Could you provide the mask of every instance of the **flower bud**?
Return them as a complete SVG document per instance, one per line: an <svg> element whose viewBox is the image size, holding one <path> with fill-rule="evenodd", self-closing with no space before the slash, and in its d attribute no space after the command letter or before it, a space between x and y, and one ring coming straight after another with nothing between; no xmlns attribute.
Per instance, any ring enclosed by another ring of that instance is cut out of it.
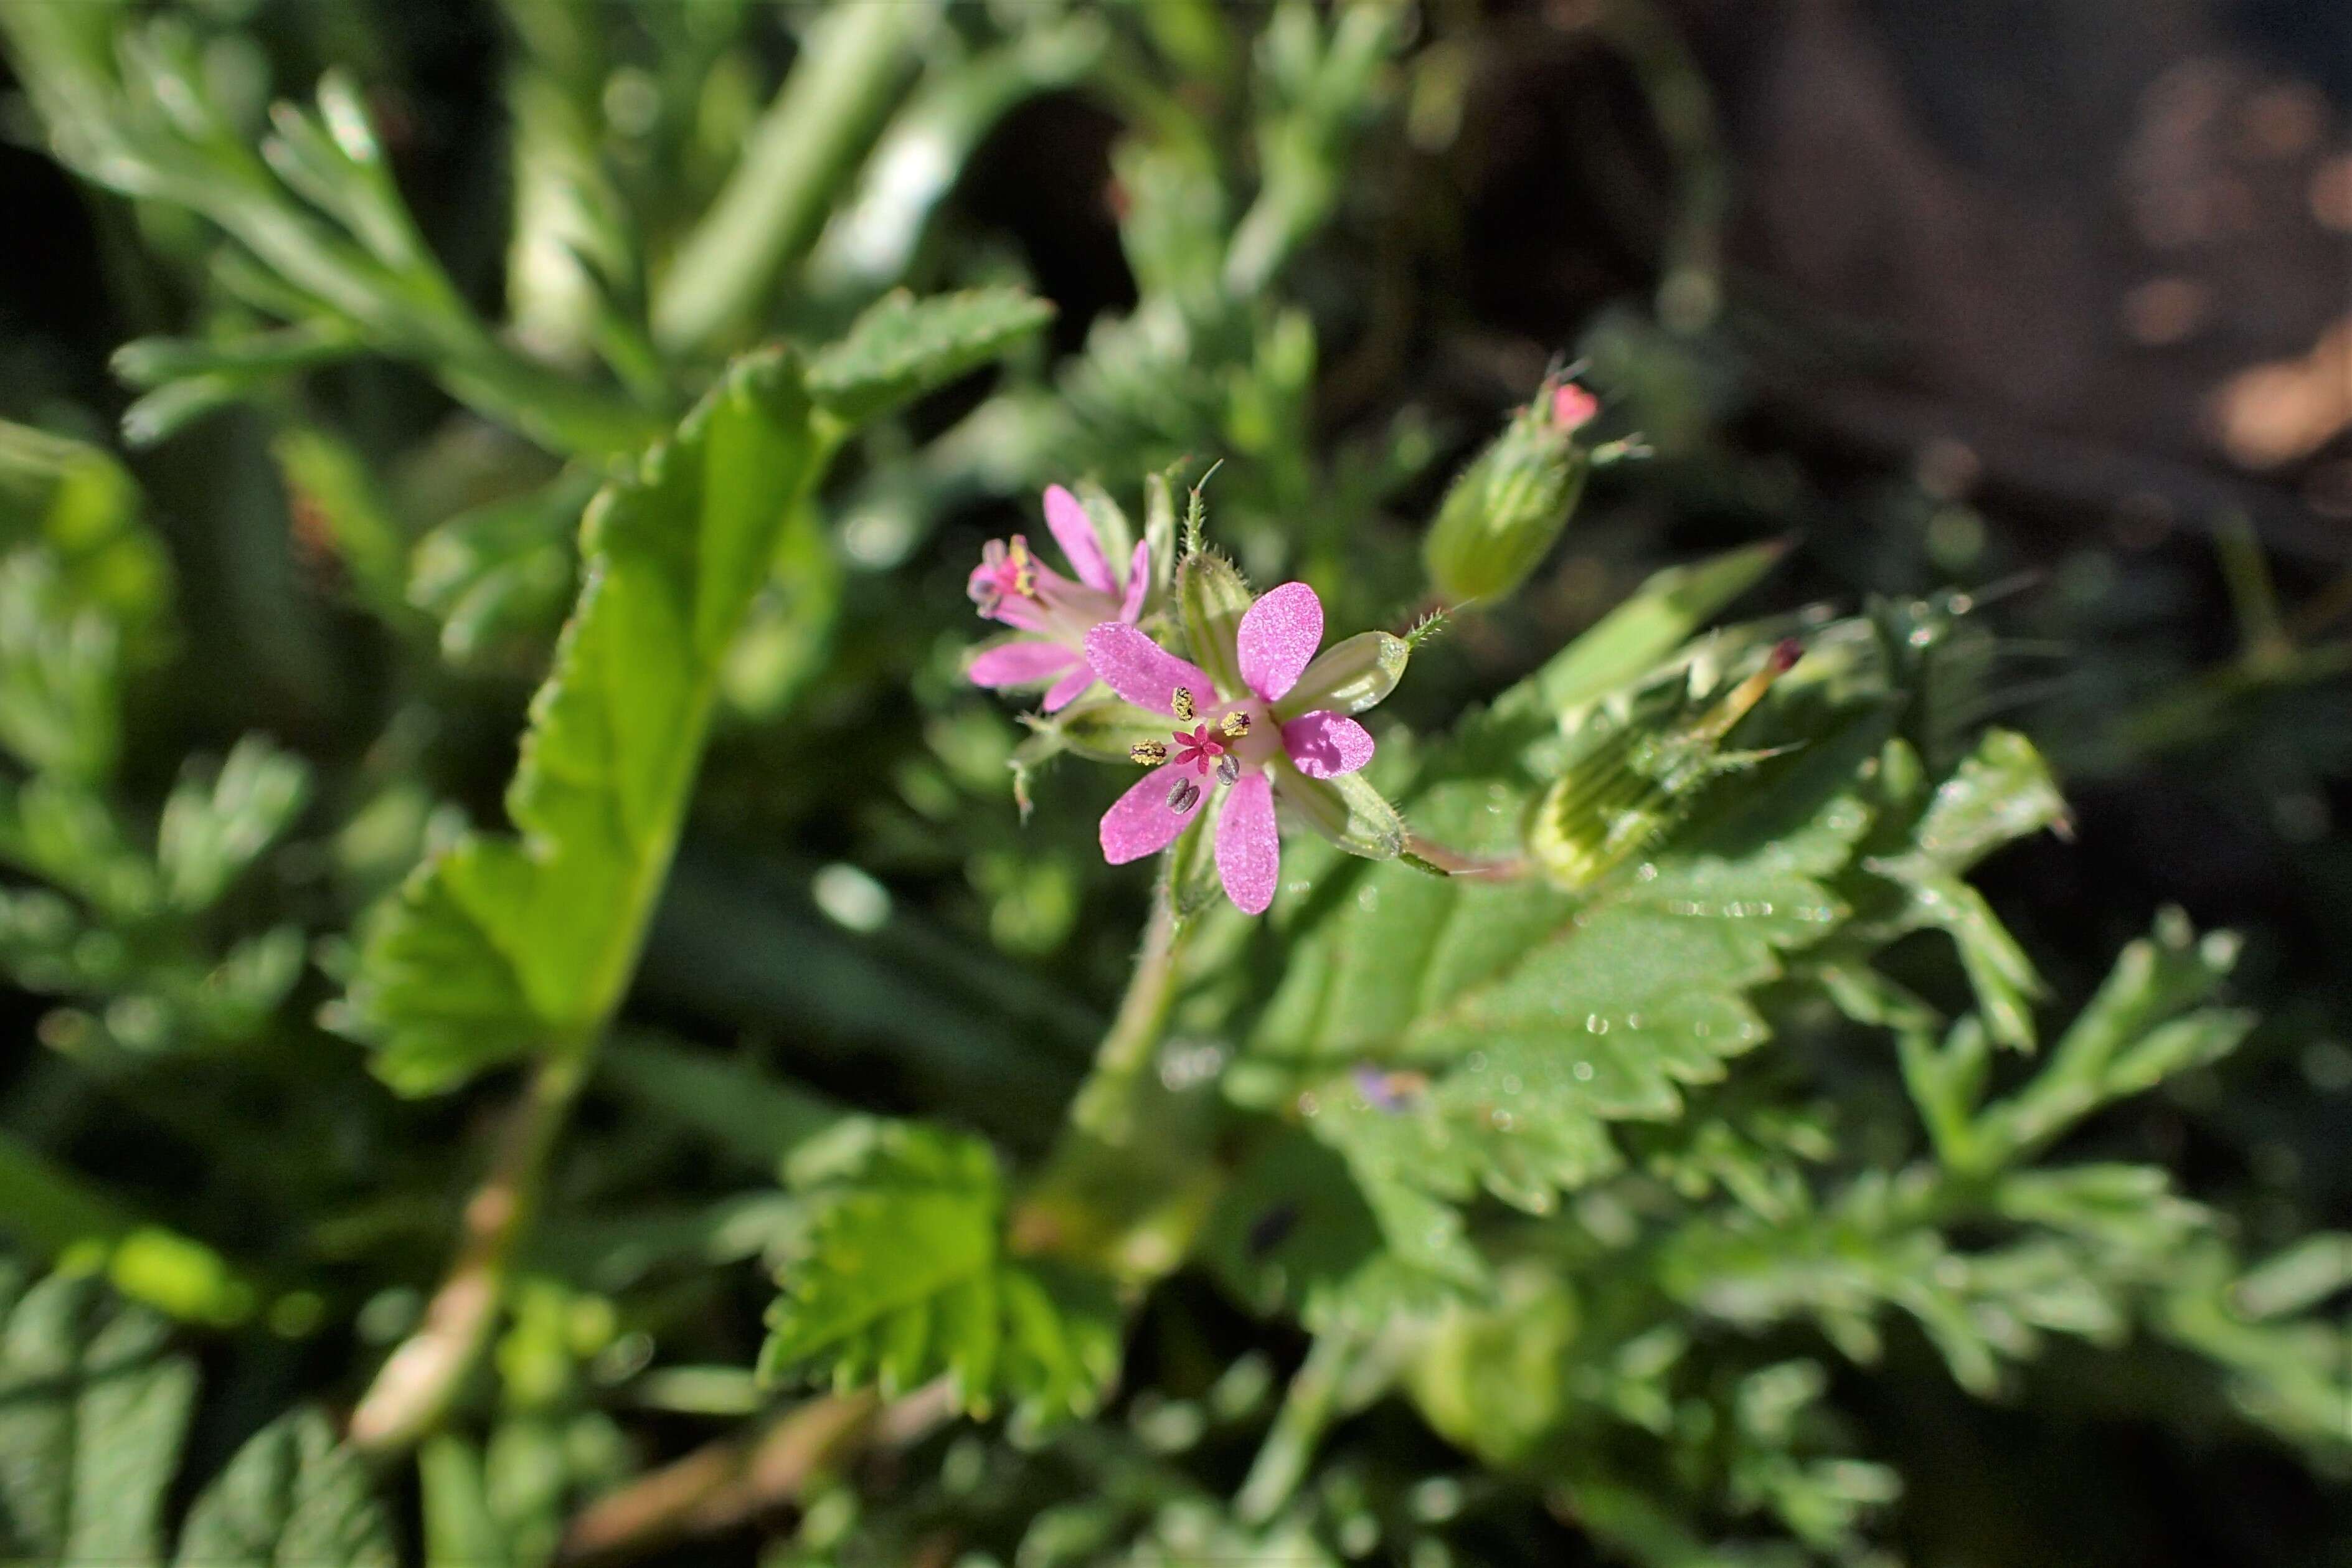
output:
<svg viewBox="0 0 2352 1568"><path fill-rule="evenodd" d="M1541 391L1454 481L1424 542L1424 559L1432 588L1448 605L1499 600L1518 588L1555 542L1577 505L1590 465L1589 456L1575 437L1598 413L1598 400L1574 383L1563 382Z"/></svg>

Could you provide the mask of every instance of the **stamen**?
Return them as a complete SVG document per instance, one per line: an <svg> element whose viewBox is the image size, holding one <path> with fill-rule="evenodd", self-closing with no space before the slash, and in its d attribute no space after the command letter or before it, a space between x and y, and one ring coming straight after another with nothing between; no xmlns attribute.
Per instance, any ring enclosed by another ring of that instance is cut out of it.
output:
<svg viewBox="0 0 2352 1568"><path fill-rule="evenodd" d="M1224 715L1220 723L1221 731L1227 739L1238 739L1248 735L1251 726L1251 717L1246 711L1234 710Z"/></svg>
<svg viewBox="0 0 2352 1568"><path fill-rule="evenodd" d="M1195 699L1189 689L1179 687L1174 689L1171 700L1174 717L1181 722L1192 722L1196 716Z"/></svg>
<svg viewBox="0 0 2352 1568"><path fill-rule="evenodd" d="M1228 785L1237 783L1240 773L1239 759L1229 752L1220 758L1216 766L1216 772L1221 782Z"/></svg>
<svg viewBox="0 0 2352 1568"><path fill-rule="evenodd" d="M1200 787L1188 778L1180 778L1171 788L1168 799L1169 807L1179 813L1188 812L1197 805L1201 795Z"/></svg>
<svg viewBox="0 0 2352 1568"><path fill-rule="evenodd" d="M1008 557L1013 570L1014 593L1024 598L1035 598L1036 569L1034 560L1027 549L1024 536L1015 535L1011 542Z"/></svg>
<svg viewBox="0 0 2352 1568"><path fill-rule="evenodd" d="M1130 756L1136 763L1147 766L1154 766L1166 763L1169 754L1168 748L1164 743L1155 741L1145 741L1134 743L1130 748Z"/></svg>

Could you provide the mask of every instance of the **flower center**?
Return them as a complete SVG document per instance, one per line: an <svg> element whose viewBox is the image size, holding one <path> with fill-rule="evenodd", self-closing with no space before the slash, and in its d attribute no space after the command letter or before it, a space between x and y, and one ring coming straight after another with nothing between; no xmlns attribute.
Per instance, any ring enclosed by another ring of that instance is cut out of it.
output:
<svg viewBox="0 0 2352 1568"><path fill-rule="evenodd" d="M1213 773L1220 784L1232 784L1239 780L1245 762L1262 761L1262 757L1244 757L1244 743L1260 727L1255 703L1231 703L1213 722L1200 720L1198 701L1190 688L1178 687L1171 695L1171 708L1180 724L1192 726L1172 731L1168 742L1146 741L1130 747L1130 757L1140 765L1158 766L1172 761L1180 768L1188 768L1202 780ZM1179 777L1170 789L1169 805L1177 811L1189 811L1200 800L1201 787L1194 778Z"/></svg>
<svg viewBox="0 0 2352 1568"><path fill-rule="evenodd" d="M983 547L982 564L972 574L968 586L970 595L982 616L994 617L1007 598L1034 601L1037 597L1037 570L1035 558L1028 549L1024 536L1015 534L1008 543L992 540Z"/></svg>

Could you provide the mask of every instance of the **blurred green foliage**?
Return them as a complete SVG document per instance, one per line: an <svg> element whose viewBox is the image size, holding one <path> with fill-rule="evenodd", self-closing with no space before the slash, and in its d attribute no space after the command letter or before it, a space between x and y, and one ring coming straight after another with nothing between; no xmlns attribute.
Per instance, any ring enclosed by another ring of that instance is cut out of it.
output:
<svg viewBox="0 0 2352 1568"><path fill-rule="evenodd" d="M127 399L28 382L0 401L0 954L22 1043L0 1074L0 1556L63 1563L2003 1563L2028 1560L1906 1496L2000 1494L2032 1480L2016 1455L1900 1443L1902 1420L2140 1421L2191 1451L2249 1448L2290 1489L2352 1463L2352 1242L2133 1135L2133 1107L2176 1118L2275 1097L2233 1054L2352 1083L2324 987L2238 987L2241 939L2136 907L2071 932L1999 881L2004 847L2073 823L2063 790L2217 747L2341 768L2279 710L2345 668L2322 601L2295 624L2250 536L2225 536L2246 649L2192 680L2130 657L2159 612L2073 656L2082 679L1993 729L2019 628L2069 609L1986 607L2000 551L1912 490L1879 498L1852 554L1819 547L1846 595L1717 626L1832 502L1731 436L1748 394L1717 312L1718 180L1684 62L1647 6L1609 8L1681 182L1654 312L1613 307L1580 342L1606 441L1556 418L1557 366L1456 431L1409 375L1376 272L1445 222L1414 159L1455 133L1478 16L1444 5L503 4L463 36L482 58L452 100L406 57L436 23L384 7L188 2L0 7L26 130L83 184ZM1198 833L1156 874L1103 867L1094 837L1118 714L1024 723L961 679L981 531L1030 531L1047 481L1169 538L1191 488L1176 629L1232 618L1253 580L1311 582L1380 708L1378 860L1297 837L1264 921L1192 899ZM1030 173L1109 139L1087 221L1115 224L1119 279L1071 308L1072 236L989 217L977 174L1033 135ZM1667 510L1717 524L1669 541Z"/></svg>

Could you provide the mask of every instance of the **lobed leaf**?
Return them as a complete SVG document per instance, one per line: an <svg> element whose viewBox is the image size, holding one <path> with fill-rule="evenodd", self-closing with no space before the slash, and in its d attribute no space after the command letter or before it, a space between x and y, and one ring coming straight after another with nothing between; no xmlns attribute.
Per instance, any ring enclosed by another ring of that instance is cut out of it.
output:
<svg viewBox="0 0 2352 1568"><path fill-rule="evenodd" d="M377 1046L376 1071L403 1093L440 1091L502 1058L578 1046L617 1005L676 841L728 649L765 576L781 533L807 497L823 458L796 362L774 350L746 357L637 470L601 492L583 525L586 585L537 698L507 805L518 838L474 833L421 868L371 923L341 1022Z"/></svg>

